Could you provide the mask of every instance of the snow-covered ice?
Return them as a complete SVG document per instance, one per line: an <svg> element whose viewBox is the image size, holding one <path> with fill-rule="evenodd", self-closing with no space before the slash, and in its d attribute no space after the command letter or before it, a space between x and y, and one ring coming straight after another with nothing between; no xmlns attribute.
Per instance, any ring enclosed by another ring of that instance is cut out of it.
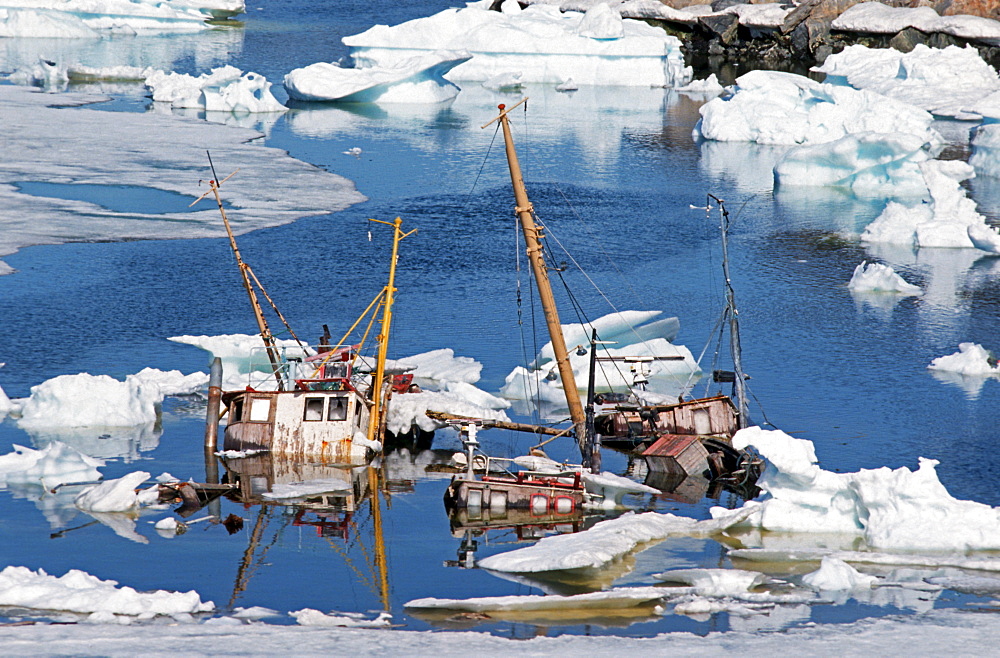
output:
<svg viewBox="0 0 1000 658"><path fill-rule="evenodd" d="M700 520L653 512L638 514L628 513L618 518L600 522L585 532L547 537L528 547L494 555L479 560L478 565L483 569L517 573L533 573L568 570L596 570L636 549L638 545L675 536L707 536L735 523L754 510L748 509L720 519Z"/></svg>
<svg viewBox="0 0 1000 658"><path fill-rule="evenodd" d="M479 381L483 364L470 357L456 356L451 348L442 348L387 362L387 368L396 369L403 369L414 375L414 382L421 386L441 386L449 382L459 382L474 384Z"/></svg>
<svg viewBox="0 0 1000 658"><path fill-rule="evenodd" d="M13 452L0 456L0 487L33 485L46 489L52 489L62 484L95 481L102 477L98 469L104 465L104 461L90 457L61 442L54 442L43 448L38 450L13 444Z"/></svg>
<svg viewBox="0 0 1000 658"><path fill-rule="evenodd" d="M230 64L197 76L173 72L154 71L145 78L145 84L151 91L154 102L169 103L172 108L204 110L208 112L232 113L238 115L283 112L288 109L274 98L270 90L272 85L262 76L253 72L245 73Z"/></svg>
<svg viewBox="0 0 1000 658"><path fill-rule="evenodd" d="M920 287L907 282L889 266L875 262L869 263L864 261L855 268L851 279L847 285L852 292L861 292L894 293L904 295L919 295L922 291Z"/></svg>
<svg viewBox="0 0 1000 658"><path fill-rule="evenodd" d="M889 202L883 211L861 234L861 242L898 244L917 247L972 248L976 246L970 237L970 227L977 236L977 229L988 229L985 218L977 212L975 202L967 196L965 189L960 186L961 181L975 176L975 170L966 163L956 160L930 160L919 164L928 193L929 200L912 206L893 201Z"/></svg>
<svg viewBox="0 0 1000 658"><path fill-rule="evenodd" d="M437 51L399 62L387 67L344 68L335 63L321 62L293 70L284 77L283 84L290 98L303 101L329 101L371 103L439 103L455 98L460 88L443 77L450 71L472 58L467 52Z"/></svg>
<svg viewBox="0 0 1000 658"><path fill-rule="evenodd" d="M581 610L586 609L615 609L633 607L659 600L670 595L669 589L654 587L620 587L603 591L572 595L522 595L451 599L425 598L412 600L404 604L405 608L412 610L445 610L480 613L517 611L522 612Z"/></svg>
<svg viewBox="0 0 1000 658"><path fill-rule="evenodd" d="M708 77L698 80L693 80L689 83L675 88L676 91L687 93L693 95L716 96L724 92L724 88L719 82L715 73L711 73Z"/></svg>
<svg viewBox="0 0 1000 658"><path fill-rule="evenodd" d="M970 377L1000 377L1000 369L994 356L980 344L969 342L959 343L959 352L935 358L927 367L932 370L949 372Z"/></svg>
<svg viewBox="0 0 1000 658"><path fill-rule="evenodd" d="M679 583L692 587L700 596L711 597L739 597L768 580L763 573L738 569L698 569L676 569L653 575L657 580L667 583Z"/></svg>
<svg viewBox="0 0 1000 658"><path fill-rule="evenodd" d="M863 133L907 133L929 144L938 144L942 137L932 128L933 116L914 106L871 92L838 85L819 83L800 75L782 72L755 70L738 77L732 95L711 100L700 108L701 118L695 128L695 138L724 141L749 141L761 144L815 144L835 141L847 135Z"/></svg>
<svg viewBox="0 0 1000 658"><path fill-rule="evenodd" d="M74 569L59 577L49 575L43 570L34 571L22 566L7 566L0 574L0 605L40 610L51 610L71 612L80 614L107 613L148 619L158 615L168 615L200 613L214 610L213 602L202 602L197 592L191 591L184 593L159 590L154 592L138 592L130 587L118 587L118 582L111 580L102 580L90 574Z"/></svg>
<svg viewBox="0 0 1000 658"><path fill-rule="evenodd" d="M803 583L819 591L842 590L869 589L878 581L878 577L861 573L844 561L834 557L827 556L823 558L819 569L803 576Z"/></svg>
<svg viewBox="0 0 1000 658"><path fill-rule="evenodd" d="M243 0L212 2L197 2L193 0L167 0L162 2L118 0L28 0L20 2L15 1L0 9L0 38L59 38L74 39L85 38L98 39L107 34L123 35L143 33L202 31L211 27L205 22L212 18L225 17L243 13Z"/></svg>
<svg viewBox="0 0 1000 658"><path fill-rule="evenodd" d="M89 487L81 492L75 500L75 505L83 511L100 513L115 512L128 512L136 510L140 505L154 503L158 498L158 485L152 485L149 489L136 492L137 488L148 480L150 476L148 472L136 471L119 478L105 481Z"/></svg>
<svg viewBox="0 0 1000 658"><path fill-rule="evenodd" d="M881 468L848 473L835 473L819 468L811 441L794 438L780 431L751 427L739 431L732 440L737 449L754 448L765 460L765 470L756 484L763 491L760 497L738 509L749 514L738 524L773 531L814 533L838 533L860 537L869 547L895 550L956 551L1000 549L1000 510L978 502L954 499L937 478L935 460L920 458L918 470ZM719 520L731 517L733 511L715 507L710 512Z"/></svg>
<svg viewBox="0 0 1000 658"><path fill-rule="evenodd" d="M392 615L387 612L380 612L373 620L356 613L335 613L325 614L317 610L307 608L289 613L300 626L327 627L372 628L389 628L392 624Z"/></svg>
<svg viewBox="0 0 1000 658"><path fill-rule="evenodd" d="M826 73L826 83L847 85L857 89L866 89L919 107L935 115L977 121L982 115L973 109L979 102L1000 89L1000 78L995 70L980 57L979 51L970 45L963 48L954 45L941 49L918 44L910 53L903 53L891 48L868 48L862 45L851 45L827 58L824 63L812 70Z"/></svg>
<svg viewBox="0 0 1000 658"><path fill-rule="evenodd" d="M486 80L500 73L519 72L524 82L562 83L571 76L578 85L673 86L689 83L692 75L691 67L685 67L680 41L662 30L635 20L626 20L600 3L585 12L562 12L555 6L534 5L522 10L515 0L505 1L501 12L489 11L491 0L483 0L394 26L376 25L362 33L343 38L358 68L391 67L413 56L437 50L463 50L472 53L471 60L453 69L447 76L449 80Z"/></svg>
<svg viewBox="0 0 1000 658"><path fill-rule="evenodd" d="M831 27L836 30L855 32L881 34L895 34L907 28L914 28L927 34L938 32L972 40L977 40L993 44L1000 43L1000 22L986 18L970 15L941 16L930 6L912 7L891 7L878 2L864 2L849 7L833 20Z"/></svg>
<svg viewBox="0 0 1000 658"><path fill-rule="evenodd" d="M422 391L418 393L396 394L391 400L388 407L386 429L395 434L407 433L415 428L428 432L444 427L445 423L431 419L425 415L428 410L448 413L465 417L504 421L509 421L509 417L503 410L511 405L508 401L495 397L468 384L456 384L443 391ZM453 390L457 386L461 388Z"/></svg>

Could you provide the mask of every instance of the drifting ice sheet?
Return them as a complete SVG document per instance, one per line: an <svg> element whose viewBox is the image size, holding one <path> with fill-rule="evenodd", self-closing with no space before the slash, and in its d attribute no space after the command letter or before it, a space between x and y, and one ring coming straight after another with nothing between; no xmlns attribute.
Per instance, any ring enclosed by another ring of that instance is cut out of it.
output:
<svg viewBox="0 0 1000 658"><path fill-rule="evenodd" d="M459 9L448 9L429 17L409 21L393 27L377 25L360 34L343 38L358 67L392 67L414 56L437 50L465 50L473 55L471 60L453 69L448 75L449 80L486 80L500 73L520 72L522 82L561 83L571 78L578 84L594 85L657 86L684 85L692 79L691 67L684 67L680 41L662 30L635 20L625 20L602 5L597 5L585 14L574 12L561 13L557 7L534 5L522 10L514 0L506 0L502 12L489 11L491 0L483 0Z"/></svg>
<svg viewBox="0 0 1000 658"><path fill-rule="evenodd" d="M151 89L154 102L168 103L174 108L200 109L210 112L221 112L239 115L282 112L288 109L275 99L270 90L272 85L261 75L251 72L244 74L240 69L227 65L196 77L181 73L158 71L152 72L145 80L146 86Z"/></svg>
<svg viewBox="0 0 1000 658"><path fill-rule="evenodd" d="M0 225L0 258L23 246L81 241L214 237L224 235L215 205L203 203L200 211L172 214L116 212L88 202L34 196L20 192L12 183L30 181L117 186L127 179L131 185L184 194L193 200L200 191L197 180L207 175L206 149L210 150L217 166L229 171L238 164L242 171L229 183L224 197L234 208L228 213L237 235L262 227L284 224L301 217L339 210L364 199L349 181L292 158L283 151L259 145L260 132L148 113L104 112L84 108L66 109L49 105L83 105L107 100L99 96L71 93L54 96L0 84L0 111L5 119L4 156L0 162L0 205L6 210ZM280 181L284 194L273 195L273 181ZM0 261L0 274L11 271ZM52 126L60 126L60 135L53 135ZM73 141L58 136L72 133Z"/></svg>
<svg viewBox="0 0 1000 658"><path fill-rule="evenodd" d="M603 591L564 596L556 595L534 595L486 597L463 599L449 599L425 598L413 600L403 604L406 609L427 609L487 613L491 612L576 610L583 609L616 609L633 607L659 600L670 595L670 590L654 587L622 587Z"/></svg>
<svg viewBox="0 0 1000 658"><path fill-rule="evenodd" d="M959 343L959 352L935 358L927 367L932 370L950 372L970 377L986 377L993 376L1000 377L1000 368L992 354L979 344L968 342Z"/></svg>
<svg viewBox="0 0 1000 658"><path fill-rule="evenodd" d="M919 295L922 291L920 287L908 283L889 266L878 263L861 262L855 269L852 277L847 287L853 292L873 292L896 293L907 295Z"/></svg>

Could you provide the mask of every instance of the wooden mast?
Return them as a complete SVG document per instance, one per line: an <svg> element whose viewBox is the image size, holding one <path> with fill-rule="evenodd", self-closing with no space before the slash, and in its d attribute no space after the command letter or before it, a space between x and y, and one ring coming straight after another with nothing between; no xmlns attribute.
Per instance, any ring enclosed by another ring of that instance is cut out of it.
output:
<svg viewBox="0 0 1000 658"><path fill-rule="evenodd" d="M280 372L278 355L274 337L270 330L248 273L249 266L243 261L223 205L219 192L221 184L233 176L238 169L223 180L219 182L209 153L209 160L214 178L208 181L210 190L189 205L193 206L210 193L214 194L233 253L236 259L244 287L249 297L261 338L265 344L266 350L279 391L284 390L284 382Z"/></svg>
<svg viewBox="0 0 1000 658"><path fill-rule="evenodd" d="M519 218L526 245L527 255L531 263L565 395L578 444L585 461L589 462L586 446L585 415L566 347L561 325L545 262L541 241L544 237L541 227L534 222L532 205L527 194L509 126L508 113L526 100L526 99L507 110L504 104L499 104L500 116L493 121L499 120L503 130L507 157L515 199L515 212Z"/></svg>

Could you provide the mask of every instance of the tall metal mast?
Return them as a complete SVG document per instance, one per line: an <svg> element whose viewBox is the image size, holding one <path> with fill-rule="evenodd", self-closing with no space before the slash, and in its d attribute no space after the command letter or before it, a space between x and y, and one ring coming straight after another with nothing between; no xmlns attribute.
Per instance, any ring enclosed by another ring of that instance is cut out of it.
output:
<svg viewBox="0 0 1000 658"><path fill-rule="evenodd" d="M735 301L735 294L731 282L728 255L728 231L730 220L728 212L725 208L723 200L709 194L710 199L715 201L720 208L722 241L723 265L727 305L726 312L729 318L730 334L730 348L734 369L734 392L739 413L738 428L742 429L749 426L749 409L746 395L745 376L742 366L739 324L739 316Z"/></svg>
<svg viewBox="0 0 1000 658"><path fill-rule="evenodd" d="M584 411L569 358L541 244L542 228L534 222L532 205L527 194L509 126L508 113L526 101L526 98L508 110L503 103L499 105L500 116L484 126L484 128L499 120L503 130L507 157L516 204L515 211L519 218L526 246L527 255L531 263L546 321L559 373L561 378L568 407L581 453L586 459L586 424Z"/></svg>

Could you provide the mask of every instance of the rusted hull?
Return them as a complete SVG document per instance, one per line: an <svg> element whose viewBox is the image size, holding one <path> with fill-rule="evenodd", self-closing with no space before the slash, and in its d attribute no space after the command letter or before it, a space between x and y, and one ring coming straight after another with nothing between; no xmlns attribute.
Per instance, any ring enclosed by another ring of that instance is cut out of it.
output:
<svg viewBox="0 0 1000 658"><path fill-rule="evenodd" d="M512 510L521 510L540 518L555 514L570 517L582 509L586 495L577 475L574 484L557 483L553 477L544 481L519 481L514 478L484 478L480 480L471 480L457 477L452 480L445 493L444 501L447 510L466 509L471 514L478 510L486 510L494 517Z"/></svg>

